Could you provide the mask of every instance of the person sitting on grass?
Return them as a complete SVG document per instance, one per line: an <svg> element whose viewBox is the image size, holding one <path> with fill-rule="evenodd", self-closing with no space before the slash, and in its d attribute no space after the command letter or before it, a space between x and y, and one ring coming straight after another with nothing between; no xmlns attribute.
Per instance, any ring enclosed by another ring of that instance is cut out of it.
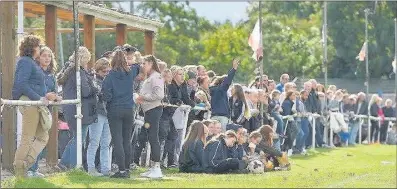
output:
<svg viewBox="0 0 397 189"><path fill-rule="evenodd" d="M206 126L209 131L207 138L206 136L206 141L208 141L213 137L211 131L213 131L215 127L214 121L212 120L203 120L202 123Z"/></svg>
<svg viewBox="0 0 397 189"><path fill-rule="evenodd" d="M260 151L256 147L261 141L262 140L262 136L260 132L258 131L254 131L250 133L247 143L244 144L244 149L247 155L248 156L252 156L256 153L260 154L259 153Z"/></svg>
<svg viewBox="0 0 397 189"><path fill-rule="evenodd" d="M209 141L214 137L218 136L221 132L221 123L219 121L215 120L211 120L212 124L208 124L210 125L208 126L207 126L209 130L209 133L207 137L207 141ZM212 128L211 126L212 125Z"/></svg>
<svg viewBox="0 0 397 189"><path fill-rule="evenodd" d="M262 135L262 139L256 147L256 150L260 152L260 154L264 153L269 161L272 161L275 166L284 167L289 167L290 165L289 163L287 154L284 152L282 153L277 150L273 147L273 140L274 132L272 127L268 125L262 125L258 130L261 135Z"/></svg>
<svg viewBox="0 0 397 189"><path fill-rule="evenodd" d="M207 145L204 150L204 160L205 168L207 173L218 173L237 172L241 172L246 170L247 164L245 161L238 159L236 151L230 150L236 145L237 139L237 134L233 131L229 130L222 134L218 137L213 139L207 143Z"/></svg>
<svg viewBox="0 0 397 189"><path fill-rule="evenodd" d="M206 138L208 135L208 129L203 123L198 121L194 121L191 125L189 131L182 147L181 153L179 157L179 168L180 172L191 173L197 173L204 172L203 156L204 152L204 147L206 143Z"/></svg>

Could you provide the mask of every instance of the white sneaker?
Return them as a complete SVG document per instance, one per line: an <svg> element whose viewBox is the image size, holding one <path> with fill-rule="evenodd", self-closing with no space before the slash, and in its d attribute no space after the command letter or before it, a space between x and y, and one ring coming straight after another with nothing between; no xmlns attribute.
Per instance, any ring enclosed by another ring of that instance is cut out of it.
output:
<svg viewBox="0 0 397 189"><path fill-rule="evenodd" d="M100 173L96 170L89 170L88 173L90 176L96 177L100 177L105 176L101 173Z"/></svg>
<svg viewBox="0 0 397 189"><path fill-rule="evenodd" d="M149 170L145 172L140 174L141 177L148 177L148 176L152 171L154 168L155 167L151 167L150 169L149 167Z"/></svg>
<svg viewBox="0 0 397 189"><path fill-rule="evenodd" d="M152 170L147 176L149 178L162 178L163 176L160 166L160 163L158 162L156 162Z"/></svg>
<svg viewBox="0 0 397 189"><path fill-rule="evenodd" d="M46 176L44 174L40 173L37 171L28 171L27 173L27 177L34 178L43 178Z"/></svg>
<svg viewBox="0 0 397 189"><path fill-rule="evenodd" d="M290 148L287 152L288 157L292 156L292 154L293 150L291 149Z"/></svg>

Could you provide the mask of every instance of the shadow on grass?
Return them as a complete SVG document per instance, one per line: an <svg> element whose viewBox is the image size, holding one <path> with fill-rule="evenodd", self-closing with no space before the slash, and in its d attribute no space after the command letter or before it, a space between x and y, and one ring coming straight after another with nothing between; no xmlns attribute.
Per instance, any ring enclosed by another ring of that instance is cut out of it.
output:
<svg viewBox="0 0 397 189"><path fill-rule="evenodd" d="M135 185L138 185L146 183L161 182L165 182L174 180L178 180L178 178L176 177L165 177L162 179L151 179L139 177L140 173L144 172L143 169L141 170L133 171L130 179L123 179L104 177L95 177L89 176L86 172L79 170L73 170L69 172L66 173L66 176L69 182L78 185L83 185L82 187L90 188L95 187L115 187L116 185L121 183L125 184L129 184L132 188L134 184ZM177 171L175 170L167 170L164 174L171 173L177 173Z"/></svg>
<svg viewBox="0 0 397 189"><path fill-rule="evenodd" d="M339 150L336 148L317 148L314 150L308 150L306 155L299 155L301 154L294 155L290 158L292 159L303 160L309 160L313 158L315 158L319 156L328 156L328 154L335 150Z"/></svg>
<svg viewBox="0 0 397 189"><path fill-rule="evenodd" d="M52 183L51 183L46 180L42 178L37 178L21 179L11 178L2 182L2 188L58 188L61 187L56 185Z"/></svg>

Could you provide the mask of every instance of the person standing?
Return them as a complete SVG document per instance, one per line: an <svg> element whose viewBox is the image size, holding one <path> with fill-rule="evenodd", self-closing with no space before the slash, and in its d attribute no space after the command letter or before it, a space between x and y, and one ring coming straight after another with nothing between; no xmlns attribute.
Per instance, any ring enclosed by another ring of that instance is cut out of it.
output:
<svg viewBox="0 0 397 189"><path fill-rule="evenodd" d="M151 146L151 157L152 165L150 169L146 172L140 176L151 178L162 178L163 176L160 166L160 154L161 152L159 138L159 124L160 118L163 112L162 101L165 95L164 92L164 80L161 75L156 58L152 55L144 57L144 61L142 67L143 72L148 76L144 82L142 86L141 90L136 100L137 103L140 104L144 113L144 119L145 123L143 129L147 129L149 142Z"/></svg>
<svg viewBox="0 0 397 189"><path fill-rule="evenodd" d="M276 88L279 92L280 90L280 93L284 92L284 85L289 82L289 75L285 73L286 74L282 74L280 78L280 82L281 83L277 84Z"/></svg>
<svg viewBox="0 0 397 189"><path fill-rule="evenodd" d="M19 59L16 66L14 83L12 90L12 96L14 100L26 100L41 101L46 104L49 101L62 100L53 92L46 93L45 76L41 68L35 61L40 55L40 39L34 35L27 35L22 41L19 47ZM43 107L33 106L19 107L22 117L22 132L20 144L15 153L14 168L15 176L20 177L25 177L28 169L35 163L39 153L43 150L47 143L49 138L48 131L51 126L39 120L43 110Z"/></svg>
<svg viewBox="0 0 397 189"><path fill-rule="evenodd" d="M40 55L38 59L37 60L38 65L41 67L44 73L45 84L47 93L51 92L56 93L56 81L54 75L57 69L55 57L52 51L49 47L44 46L40 48ZM43 158L46 153L46 148L44 148L42 152L41 152L36 160L35 164L31 167L27 173L28 177L44 177L44 175L39 172L38 171L39 168L38 161ZM59 167L55 166L52 168L57 171L59 171ZM52 109L50 108L51 113Z"/></svg>
<svg viewBox="0 0 397 189"><path fill-rule="evenodd" d="M88 72L88 65L87 65L91 58L91 54L86 47L79 47L78 52L78 58L80 62L81 70L80 68L81 90L81 107L83 118L82 117L81 134L83 135L78 137L82 137L82 143L85 143L89 126L93 123L97 121L97 111L96 113L97 96L98 90L95 85L93 79ZM69 142L64 151L60 162L58 166L62 169L71 169L75 167L77 163L77 135L76 104L68 104L62 106L65 118L72 133L72 138ZM58 84L62 86L63 99L77 99L76 74L75 53L69 57L69 60L64 68L57 77Z"/></svg>
<svg viewBox="0 0 397 189"><path fill-rule="evenodd" d="M107 112L105 107L105 103L103 99L102 93L99 93L98 96L97 110L98 114L98 121L92 124L89 129L89 142L87 150L87 165L88 173L93 176L101 176L110 174L109 154L111 137L107 115ZM105 77L110 71L110 65L109 61L105 58L101 58L96 62L95 67L95 83L101 91L102 84ZM96 170L95 165L95 158L97 150L100 145L100 173Z"/></svg>
<svg viewBox="0 0 397 189"><path fill-rule="evenodd" d="M125 56L126 52L120 49L116 49L113 57L111 61L111 70L104 80L102 88L103 99L106 103L107 116L109 121L109 125L114 145L115 156L119 171L112 175L111 178L130 178L129 170L131 162L131 139L133 131L133 121L134 115L133 111L134 103L132 90L133 92L134 81L139 72L139 65L134 64L130 67L127 63Z"/></svg>
<svg viewBox="0 0 397 189"><path fill-rule="evenodd" d="M233 60L233 67L229 72L227 76L221 77L217 79L215 79L211 87L210 88L211 103L212 113L212 118L210 119L217 120L221 123L222 127L222 131L225 132L226 130L226 125L228 124L230 115L229 104L227 93L228 90L231 84L238 67L241 61L237 58Z"/></svg>

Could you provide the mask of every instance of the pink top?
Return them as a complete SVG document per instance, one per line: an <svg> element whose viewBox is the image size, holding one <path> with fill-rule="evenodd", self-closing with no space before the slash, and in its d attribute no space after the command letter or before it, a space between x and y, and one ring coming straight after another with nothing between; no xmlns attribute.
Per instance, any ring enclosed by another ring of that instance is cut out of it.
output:
<svg viewBox="0 0 397 189"><path fill-rule="evenodd" d="M62 121L58 121L58 129L61 130L69 130L68 124L67 123Z"/></svg>

